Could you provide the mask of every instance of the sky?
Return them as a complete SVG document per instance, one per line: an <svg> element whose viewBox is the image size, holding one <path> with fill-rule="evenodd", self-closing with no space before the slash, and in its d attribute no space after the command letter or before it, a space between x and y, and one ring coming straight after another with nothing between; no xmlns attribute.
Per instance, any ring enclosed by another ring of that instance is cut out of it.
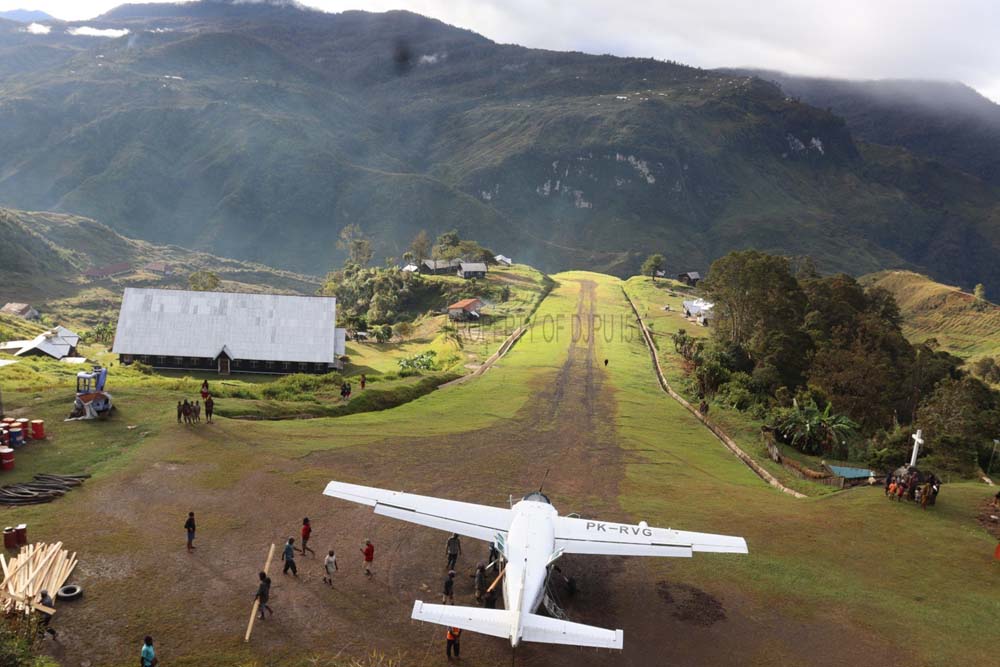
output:
<svg viewBox="0 0 1000 667"><path fill-rule="evenodd" d="M959 80L1000 103L1000 41L996 37L1000 19L1000 0L706 0L304 0L302 4L328 11L407 9L476 31L495 41L541 48L667 59L702 67L757 67L807 75L865 79L904 78ZM39 9L64 20L86 20L120 4L124 0L0 0L0 10L18 8Z"/></svg>

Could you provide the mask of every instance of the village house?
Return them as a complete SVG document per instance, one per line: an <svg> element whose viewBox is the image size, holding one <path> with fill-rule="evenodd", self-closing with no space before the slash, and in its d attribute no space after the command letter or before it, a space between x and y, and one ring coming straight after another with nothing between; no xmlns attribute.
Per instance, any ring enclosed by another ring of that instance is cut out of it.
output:
<svg viewBox="0 0 1000 667"><path fill-rule="evenodd" d="M454 303L448 306L447 310L449 319L459 321L475 320L480 317L480 311L484 304L479 298L467 298Z"/></svg>
<svg viewBox="0 0 1000 667"><path fill-rule="evenodd" d="M345 353L346 331L336 327L336 299L331 297L233 293L143 288L125 288L112 350L125 365L138 361L156 368L215 371L223 375L236 372L255 373L322 373L342 368L341 356Z"/></svg>
<svg viewBox="0 0 1000 667"><path fill-rule="evenodd" d="M699 298L694 300L687 300L683 301L684 315L686 317L694 319L703 326L708 326L710 321L714 318L714 304L703 299Z"/></svg>
<svg viewBox="0 0 1000 667"><path fill-rule="evenodd" d="M84 272L85 277L93 279L98 279L111 277L126 274L131 272L132 268L128 262L112 264L100 267L92 267Z"/></svg>
<svg viewBox="0 0 1000 667"><path fill-rule="evenodd" d="M481 262L461 262L458 268L457 275L462 278L468 279L477 278L485 278L487 273L487 267L485 263Z"/></svg>
<svg viewBox="0 0 1000 667"><path fill-rule="evenodd" d="M692 287L697 286L698 282L702 280L699 272L687 272L678 274L677 277L678 281L682 282Z"/></svg>
<svg viewBox="0 0 1000 667"><path fill-rule="evenodd" d="M146 264L142 268L146 271L163 275L171 275L173 271L173 267L165 262L159 261L155 261Z"/></svg>
<svg viewBox="0 0 1000 667"><path fill-rule="evenodd" d="M28 304L24 303L9 302L0 309L0 313L18 317L28 320L37 320L40 316L39 312Z"/></svg>
<svg viewBox="0 0 1000 667"><path fill-rule="evenodd" d="M58 360L76 355L76 348L79 343L80 337L74 332L61 326L56 327L37 336L33 339L12 341L0 345L0 349L20 357L43 356L48 356Z"/></svg>
<svg viewBox="0 0 1000 667"><path fill-rule="evenodd" d="M423 259L420 263L419 271L424 274L439 275L444 275L453 273L460 265L461 261L457 259L445 260Z"/></svg>

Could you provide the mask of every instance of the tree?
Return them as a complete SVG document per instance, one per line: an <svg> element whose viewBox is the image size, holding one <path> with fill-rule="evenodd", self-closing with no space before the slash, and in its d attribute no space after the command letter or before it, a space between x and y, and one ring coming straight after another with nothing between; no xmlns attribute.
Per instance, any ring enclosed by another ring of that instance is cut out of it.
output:
<svg viewBox="0 0 1000 667"><path fill-rule="evenodd" d="M410 252L417 261L430 258L432 251L432 245L426 230L420 230L411 242L409 248Z"/></svg>
<svg viewBox="0 0 1000 667"><path fill-rule="evenodd" d="M847 417L832 413L832 404L828 403L822 411L813 399L803 403L793 400L793 407L780 416L776 427L778 432L788 444L808 454L821 454L828 453L836 449L856 433L858 425Z"/></svg>
<svg viewBox="0 0 1000 667"><path fill-rule="evenodd" d="M401 257L402 263L403 261L404 266L414 263L416 258L413 252L408 250L403 253Z"/></svg>
<svg viewBox="0 0 1000 667"><path fill-rule="evenodd" d="M733 252L713 262L707 279L703 284L708 296L715 304L715 318L713 322L713 335L721 342L730 342L742 347L756 364L773 352L773 343L785 339L801 343L796 335L803 321L806 303L805 294L790 270L788 259L750 250ZM809 350L799 349L799 354L806 354Z"/></svg>
<svg viewBox="0 0 1000 667"><path fill-rule="evenodd" d="M440 235L437 239L432 251L432 255L437 259L454 259L461 253L459 246L461 239L458 234L457 230L451 230Z"/></svg>
<svg viewBox="0 0 1000 667"><path fill-rule="evenodd" d="M393 331L392 325L385 324L375 328L373 334L377 342L381 343L385 343L392 339Z"/></svg>
<svg viewBox="0 0 1000 667"><path fill-rule="evenodd" d="M360 227L356 224L350 224L341 229L337 243L337 248L347 253L348 257L347 261L362 267L367 266L370 262L374 253L372 249L371 241L364 235Z"/></svg>
<svg viewBox="0 0 1000 667"><path fill-rule="evenodd" d="M190 274L188 278L189 289L196 291L214 291L218 289L221 283L219 276L213 272L205 270L200 270Z"/></svg>
<svg viewBox="0 0 1000 667"><path fill-rule="evenodd" d="M984 284L980 283L974 287L975 307L979 310L984 310L988 304Z"/></svg>
<svg viewBox="0 0 1000 667"><path fill-rule="evenodd" d="M663 255L659 253L655 253L648 256L642 265L641 272L644 275L651 276L655 282L655 280L657 273L663 271L665 264L665 259Z"/></svg>

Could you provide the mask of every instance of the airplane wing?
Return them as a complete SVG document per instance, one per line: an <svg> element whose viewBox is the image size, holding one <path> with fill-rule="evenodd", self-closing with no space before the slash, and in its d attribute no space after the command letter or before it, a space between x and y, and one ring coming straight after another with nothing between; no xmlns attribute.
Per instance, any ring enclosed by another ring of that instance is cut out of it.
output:
<svg viewBox="0 0 1000 667"><path fill-rule="evenodd" d="M414 523L490 542L495 540L497 533L506 533L510 526L512 511L507 509L468 503L331 481L326 488L323 494L374 507L376 514Z"/></svg>
<svg viewBox="0 0 1000 667"><path fill-rule="evenodd" d="M556 547L566 553L604 555L690 557L696 552L748 553L746 542L742 537L719 535L649 527L644 522L637 525L606 522L568 517L557 517L555 523Z"/></svg>

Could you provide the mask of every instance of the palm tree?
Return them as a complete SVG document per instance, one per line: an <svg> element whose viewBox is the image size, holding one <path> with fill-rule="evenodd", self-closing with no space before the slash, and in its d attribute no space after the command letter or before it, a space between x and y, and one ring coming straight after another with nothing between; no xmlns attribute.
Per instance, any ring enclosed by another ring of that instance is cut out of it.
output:
<svg viewBox="0 0 1000 667"><path fill-rule="evenodd" d="M838 442L842 442L855 434L858 425L845 415L832 414L832 404L828 403L822 411L813 398L802 406L797 400L793 400L793 407L778 420L777 429L788 444L808 454L828 453Z"/></svg>

